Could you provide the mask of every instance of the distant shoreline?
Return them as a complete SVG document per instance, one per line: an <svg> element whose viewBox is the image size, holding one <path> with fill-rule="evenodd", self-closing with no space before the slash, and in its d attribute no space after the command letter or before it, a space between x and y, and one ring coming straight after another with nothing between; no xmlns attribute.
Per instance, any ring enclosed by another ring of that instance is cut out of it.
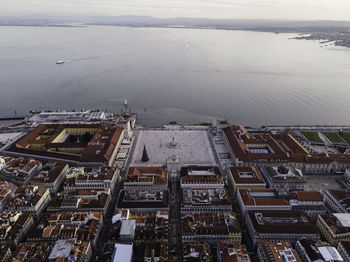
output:
<svg viewBox="0 0 350 262"><path fill-rule="evenodd" d="M278 30L271 28L266 28L232 27L198 26L192 26L180 25L176 26L168 25L154 25L150 26L146 25L131 25L109 24L85 24L88 26L112 26L121 27L144 28L162 28L185 29L197 29L214 30L237 31L244 31L261 32L279 34L298 34L299 36L289 39L302 40L315 40L320 41L320 44L324 44L334 42L335 46L350 48L350 32L332 32L328 33L316 32L302 32L302 30L290 29L292 28Z"/></svg>
<svg viewBox="0 0 350 262"><path fill-rule="evenodd" d="M120 27L143 28L159 28L182 29L196 29L215 30L238 31L245 31L262 32L280 34L292 33L293 34L299 34L299 36L290 39L303 40L313 40L320 41L320 44L326 44L331 43L335 46L350 48L350 32L339 32L336 30L331 30L328 32L324 32L325 30L313 28L313 29L298 28L288 27L290 28L276 27L272 28L266 27L251 27L215 26L204 26L174 25L141 24L133 23L128 24L108 23L83 23L78 25L64 24L30 24L22 23L24 24L4 23L0 23L0 27L52 27L75 28L93 26L109 26Z"/></svg>

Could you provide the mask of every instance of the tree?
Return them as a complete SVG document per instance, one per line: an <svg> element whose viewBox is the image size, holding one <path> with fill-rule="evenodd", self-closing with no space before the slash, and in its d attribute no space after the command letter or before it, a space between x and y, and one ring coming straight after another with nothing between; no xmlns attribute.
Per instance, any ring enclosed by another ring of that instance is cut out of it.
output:
<svg viewBox="0 0 350 262"><path fill-rule="evenodd" d="M144 144L143 154L142 155L142 159L140 159L144 162L148 162L149 160L149 159L146 149L145 145Z"/></svg>

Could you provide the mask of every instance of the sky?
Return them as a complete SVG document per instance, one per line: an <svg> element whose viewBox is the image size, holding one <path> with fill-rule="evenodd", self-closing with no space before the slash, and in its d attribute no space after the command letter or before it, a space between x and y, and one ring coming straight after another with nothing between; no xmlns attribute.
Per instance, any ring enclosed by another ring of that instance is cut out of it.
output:
<svg viewBox="0 0 350 262"><path fill-rule="evenodd" d="M158 17L162 18L171 17L192 17L213 18L252 19L288 19L311 20L350 20L350 0L0 0L0 16L13 15L21 15L36 14L78 16L93 15L106 15L110 16L127 15L141 15Z"/></svg>

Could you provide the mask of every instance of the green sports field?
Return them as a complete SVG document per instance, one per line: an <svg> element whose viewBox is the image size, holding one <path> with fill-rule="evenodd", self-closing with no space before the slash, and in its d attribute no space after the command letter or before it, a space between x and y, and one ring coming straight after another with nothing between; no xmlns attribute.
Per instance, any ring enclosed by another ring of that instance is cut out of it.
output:
<svg viewBox="0 0 350 262"><path fill-rule="evenodd" d="M337 133L327 132L322 132L322 134L324 134L329 140L330 141L333 143L344 143L344 141Z"/></svg>
<svg viewBox="0 0 350 262"><path fill-rule="evenodd" d="M311 142L321 142L321 143L323 142L320 138L318 134L318 132L312 132L306 131L302 131L302 134Z"/></svg>

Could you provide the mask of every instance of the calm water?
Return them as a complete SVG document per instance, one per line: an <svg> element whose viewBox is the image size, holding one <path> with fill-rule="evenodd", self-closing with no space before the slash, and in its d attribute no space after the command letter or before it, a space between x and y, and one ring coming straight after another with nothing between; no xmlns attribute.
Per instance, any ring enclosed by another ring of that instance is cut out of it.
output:
<svg viewBox="0 0 350 262"><path fill-rule="evenodd" d="M198 123L211 120L215 118L230 119L238 123L254 126L265 124L314 124L350 124L350 49L330 47L321 48L317 42L302 40L288 40L294 35L238 31L142 28L99 27L63 28L25 27L0 27L0 115L12 115L16 109L18 114L27 114L29 110L98 108L105 110L119 112L126 97L132 110L139 113L139 119L142 124L161 125L173 120L182 123ZM69 60L62 65L56 65L57 60Z"/></svg>

